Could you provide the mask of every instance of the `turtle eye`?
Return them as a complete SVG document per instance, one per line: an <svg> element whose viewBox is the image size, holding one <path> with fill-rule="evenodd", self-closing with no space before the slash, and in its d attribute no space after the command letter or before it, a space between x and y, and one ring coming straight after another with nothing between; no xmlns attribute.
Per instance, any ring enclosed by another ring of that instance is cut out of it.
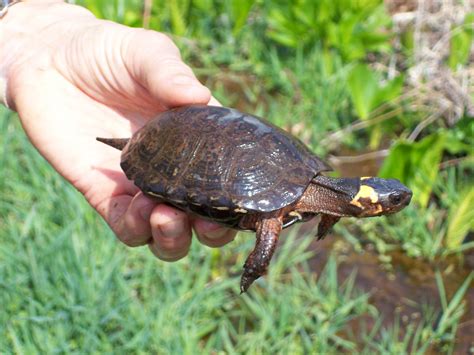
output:
<svg viewBox="0 0 474 355"><path fill-rule="evenodd" d="M389 195L389 199L392 204L397 205L401 203L402 199L402 198L401 194L397 193L393 193Z"/></svg>

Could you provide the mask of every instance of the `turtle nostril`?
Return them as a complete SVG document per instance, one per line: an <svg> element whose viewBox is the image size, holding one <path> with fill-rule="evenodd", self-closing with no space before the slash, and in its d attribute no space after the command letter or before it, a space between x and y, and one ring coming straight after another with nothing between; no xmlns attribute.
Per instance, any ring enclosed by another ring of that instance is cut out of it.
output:
<svg viewBox="0 0 474 355"><path fill-rule="evenodd" d="M401 203L402 201L402 195L398 193L392 193L391 195L390 193L389 199L392 204L397 205Z"/></svg>

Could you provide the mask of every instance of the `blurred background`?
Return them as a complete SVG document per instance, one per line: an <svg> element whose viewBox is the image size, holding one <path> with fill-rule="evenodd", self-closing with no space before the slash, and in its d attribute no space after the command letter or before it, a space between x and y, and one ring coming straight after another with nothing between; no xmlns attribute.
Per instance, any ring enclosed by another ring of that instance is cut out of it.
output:
<svg viewBox="0 0 474 355"><path fill-rule="evenodd" d="M471 1L412 0L166 0L87 0L74 2L91 10L96 16L132 26L148 28L168 33L181 49L184 58L222 104L264 117L295 134L335 168L337 176L375 175L399 178L415 192L411 206L395 216L367 220L345 219L323 242L315 242L315 222L289 229L282 238L268 276L259 280L248 293L240 296L238 287L242 264L254 244L254 234L240 233L236 241L217 251L194 242L190 256L172 265L155 259L147 249L129 249L116 241L108 227L73 188L52 170L28 142L14 114L1 107L0 113L0 353L129 353L354 353L474 353L474 239L472 230L474 226L474 5Z"/></svg>

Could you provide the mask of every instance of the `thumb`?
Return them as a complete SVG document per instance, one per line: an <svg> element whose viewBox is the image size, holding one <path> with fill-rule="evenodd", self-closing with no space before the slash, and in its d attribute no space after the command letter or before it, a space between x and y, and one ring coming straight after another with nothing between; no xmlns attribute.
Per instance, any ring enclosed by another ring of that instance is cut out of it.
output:
<svg viewBox="0 0 474 355"><path fill-rule="evenodd" d="M210 91L200 83L189 66L183 63L178 49L171 39L162 33L146 30L136 30L128 39L129 41L126 46L125 61L128 69L133 77L148 90L153 100L159 102L165 109L186 104L207 104L211 98Z"/></svg>

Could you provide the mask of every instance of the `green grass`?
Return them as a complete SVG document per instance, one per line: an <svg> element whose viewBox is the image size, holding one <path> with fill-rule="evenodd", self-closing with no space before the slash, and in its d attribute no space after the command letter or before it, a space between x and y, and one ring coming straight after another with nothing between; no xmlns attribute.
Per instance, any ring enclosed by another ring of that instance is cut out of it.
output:
<svg viewBox="0 0 474 355"><path fill-rule="evenodd" d="M53 171L28 143L14 117L2 118L1 152L2 164L0 219L0 305L0 350L28 354L39 352L97 352L116 350L190 353L194 350L263 351L318 348L322 351L334 351L339 348L354 348L354 343L340 338L337 334L347 321L369 311L368 295L355 292L353 276L339 286L336 261L332 258L322 276L315 278L308 272L302 273L297 269L309 255L305 250L311 239L307 239L296 248L294 236L285 242L269 276L251 296L240 296L238 292L238 276L244 255L252 247L253 239L243 234L239 243L226 247L222 253L216 253L196 243L189 257L179 263L169 264L158 261L145 249L129 249L118 243L106 226L78 193ZM291 277L291 286L281 280Z"/></svg>
<svg viewBox="0 0 474 355"><path fill-rule="evenodd" d="M0 352L27 354L39 353L164 352L184 353L222 351L233 353L304 353L310 351L325 353L356 350L397 349L399 342L414 343L411 338L399 340L398 332L380 326L369 332L351 333L351 325L368 318L378 320L380 312L369 302L369 295L358 290L355 280L356 271L345 280L338 278L336 257L330 257L321 275L314 274L306 262L313 253L306 251L312 236L296 239L296 232L283 241L268 276L258 282L248 295L238 295L238 279L244 258L253 245L253 236L242 234L237 241L217 252L194 243L190 256L179 262L171 264L158 261L145 249L129 249L117 242L107 226L87 204L82 196L53 171L28 142L15 117L2 110L0 141L1 176L0 183L0 335ZM443 321L448 330L439 332L424 330L435 329L434 320L425 324L413 337L428 336L440 342L459 321L462 310L459 300L463 295L462 289L453 306L446 305ZM452 335L445 341L453 345Z"/></svg>

